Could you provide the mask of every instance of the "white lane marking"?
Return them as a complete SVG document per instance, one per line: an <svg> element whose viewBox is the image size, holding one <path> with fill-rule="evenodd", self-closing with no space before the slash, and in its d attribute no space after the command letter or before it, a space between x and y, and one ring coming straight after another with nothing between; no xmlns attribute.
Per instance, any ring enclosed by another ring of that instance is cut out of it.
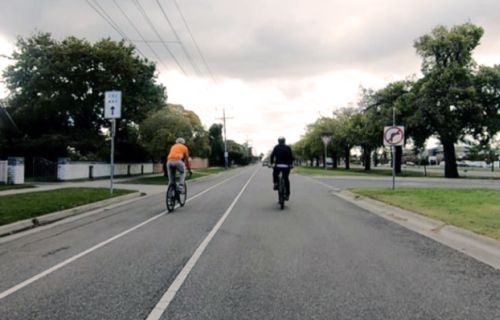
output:
<svg viewBox="0 0 500 320"><path fill-rule="evenodd" d="M166 310L180 288L204 251L210 242L222 225L249 184L250 182L259 170L259 167L248 180L224 214L197 249L165 293L149 315L146 320L156 320L160 319L165 310Z"/></svg>
<svg viewBox="0 0 500 320"><path fill-rule="evenodd" d="M149 219L106 240L76 255L71 257L48 269L16 285L0 293L0 300L33 283L42 278L67 265L98 249L102 247L151 222L166 214L167 212L166 210ZM241 173L226 179L195 195L187 200L186 203L193 200L226 182L235 178L247 172L245 171Z"/></svg>

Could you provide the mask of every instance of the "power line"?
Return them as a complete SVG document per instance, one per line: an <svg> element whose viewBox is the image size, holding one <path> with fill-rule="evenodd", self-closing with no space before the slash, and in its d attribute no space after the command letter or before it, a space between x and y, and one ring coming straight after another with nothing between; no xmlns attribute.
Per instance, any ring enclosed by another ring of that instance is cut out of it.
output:
<svg viewBox="0 0 500 320"><path fill-rule="evenodd" d="M126 36L114 22L106 13L103 13L96 8L94 4L89 0L86 0L86 1L92 9L102 17L107 23L111 25L111 26L122 38L126 38ZM101 9L102 11L102 7L99 6ZM98 5L97 2L96 5Z"/></svg>
<svg viewBox="0 0 500 320"><path fill-rule="evenodd" d="M170 41L152 40L143 40L131 39L130 41L134 42L135 43L158 43L173 44L177 44L180 42L176 41Z"/></svg>
<svg viewBox="0 0 500 320"><path fill-rule="evenodd" d="M176 7L191 38L193 42L194 43L198 53L201 57L204 64L214 83L217 83L209 66L197 43L185 18L184 15L181 10L179 5L176 0L173 0L174 3Z"/></svg>
<svg viewBox="0 0 500 320"><path fill-rule="evenodd" d="M161 40L163 45L167 51L176 63L177 65L184 74L184 75L188 75L184 69L171 51L165 43L161 36L155 27L151 20L138 0L132 0L134 1L134 3L141 13L146 20L146 21L155 33L160 40Z"/></svg>
<svg viewBox="0 0 500 320"><path fill-rule="evenodd" d="M167 67L159 57L155 50L154 49L145 39L142 34L138 29L133 22L128 16L118 3L117 4L116 0L113 0L113 1L115 5L121 12L126 19L131 25L138 34L144 41L148 47L157 59L159 63L161 63L165 69L169 69Z"/></svg>
<svg viewBox="0 0 500 320"><path fill-rule="evenodd" d="M88 0L87 1L87 2L102 18L112 26L115 31L117 31L120 36L128 42L133 45L132 41L128 38L124 31L121 30L118 25L106 12L99 4L96 0L94 0L96 6L102 11L100 11ZM146 57L142 51L138 48L134 46L137 50L144 58Z"/></svg>
<svg viewBox="0 0 500 320"><path fill-rule="evenodd" d="M189 61L191 65L195 71L198 75L201 75L201 72L197 64L196 64L184 45L174 27L163 8L159 0L156 0L156 2L160 8L161 11L164 17L174 34L177 40L180 44L182 49Z"/></svg>

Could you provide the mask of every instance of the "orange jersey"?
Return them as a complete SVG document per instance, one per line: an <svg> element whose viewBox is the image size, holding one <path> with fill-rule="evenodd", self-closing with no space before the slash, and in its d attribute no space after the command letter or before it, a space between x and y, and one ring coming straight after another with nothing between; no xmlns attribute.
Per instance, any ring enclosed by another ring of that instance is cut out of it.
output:
<svg viewBox="0 0 500 320"><path fill-rule="evenodd" d="M167 156L167 161L175 161L182 160L187 161L189 157L189 154L188 149L185 145L181 144L175 144L171 147L169 155Z"/></svg>

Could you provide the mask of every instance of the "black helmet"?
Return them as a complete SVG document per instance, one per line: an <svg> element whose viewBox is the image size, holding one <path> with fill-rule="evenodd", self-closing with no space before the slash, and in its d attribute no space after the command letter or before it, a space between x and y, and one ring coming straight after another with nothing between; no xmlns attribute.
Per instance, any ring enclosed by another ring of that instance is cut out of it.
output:
<svg viewBox="0 0 500 320"><path fill-rule="evenodd" d="M278 138L278 143L280 144L284 144L285 142L285 137L281 136Z"/></svg>

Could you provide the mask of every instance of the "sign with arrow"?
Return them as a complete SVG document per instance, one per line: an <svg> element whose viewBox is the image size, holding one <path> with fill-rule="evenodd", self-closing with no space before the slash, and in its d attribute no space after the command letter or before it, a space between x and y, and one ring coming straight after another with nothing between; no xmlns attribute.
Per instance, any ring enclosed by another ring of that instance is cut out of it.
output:
<svg viewBox="0 0 500 320"><path fill-rule="evenodd" d="M385 146L403 146L404 144L404 126L388 126L384 127L384 132L383 141Z"/></svg>
<svg viewBox="0 0 500 320"><path fill-rule="evenodd" d="M114 119L121 118L121 91L106 91L105 94L105 108L104 117L107 119Z"/></svg>

